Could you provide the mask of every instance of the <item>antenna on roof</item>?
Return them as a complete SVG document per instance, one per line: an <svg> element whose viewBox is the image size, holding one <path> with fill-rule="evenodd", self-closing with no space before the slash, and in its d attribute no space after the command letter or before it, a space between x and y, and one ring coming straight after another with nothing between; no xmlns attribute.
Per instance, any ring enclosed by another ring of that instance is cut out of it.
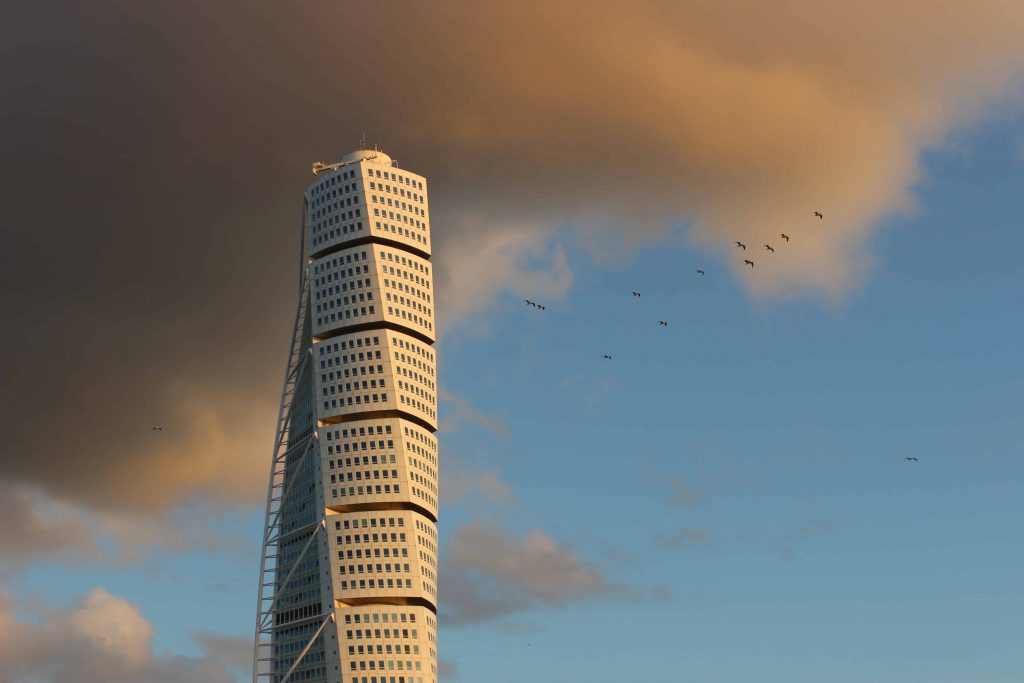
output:
<svg viewBox="0 0 1024 683"><path fill-rule="evenodd" d="M360 145L359 149L366 149L366 134L364 130L360 139Z"/></svg>

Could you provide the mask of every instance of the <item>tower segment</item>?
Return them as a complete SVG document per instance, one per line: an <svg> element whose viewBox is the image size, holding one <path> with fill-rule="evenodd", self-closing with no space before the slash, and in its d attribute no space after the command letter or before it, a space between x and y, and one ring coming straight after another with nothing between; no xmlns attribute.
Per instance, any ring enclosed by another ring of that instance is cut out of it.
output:
<svg viewBox="0 0 1024 683"><path fill-rule="evenodd" d="M399 683L437 683L437 560L438 470L434 290L426 181L377 150L357 150L333 164L314 164L315 182L305 191L300 296L278 420L267 503L254 656L254 682Z"/></svg>

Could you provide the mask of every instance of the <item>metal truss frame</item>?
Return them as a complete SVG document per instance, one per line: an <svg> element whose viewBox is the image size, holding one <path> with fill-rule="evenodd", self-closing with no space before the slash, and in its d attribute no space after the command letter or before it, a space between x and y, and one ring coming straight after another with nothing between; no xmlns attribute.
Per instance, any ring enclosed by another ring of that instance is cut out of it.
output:
<svg viewBox="0 0 1024 683"><path fill-rule="evenodd" d="M283 506L290 489L291 481L286 476L286 455L302 447L302 453L293 471L298 469L311 452L317 454L317 435L315 431L294 443L289 443L289 434L292 418L292 408L298 383L306 364L311 362L311 349L304 348L304 333L310 308L310 289L304 247L307 207L304 201L300 238L299 301L295 316L289 354L285 372L277 421L265 510L265 522L262 542L253 653L252 683L259 683L261 679L273 681L276 674L273 670L274 654L272 650L274 617L278 609L278 599L294 573L294 568L279 585L277 581L280 547L282 536L280 523ZM285 683L325 625L326 620L298 657L280 683ZM321 520L312 531L300 555L304 555L325 524Z"/></svg>

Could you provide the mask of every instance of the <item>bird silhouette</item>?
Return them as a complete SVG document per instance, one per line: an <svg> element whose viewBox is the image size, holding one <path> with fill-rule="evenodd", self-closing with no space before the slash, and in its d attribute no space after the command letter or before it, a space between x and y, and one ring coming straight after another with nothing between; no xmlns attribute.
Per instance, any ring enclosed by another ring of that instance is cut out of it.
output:
<svg viewBox="0 0 1024 683"><path fill-rule="evenodd" d="M750 266L752 269L754 266L754 262L750 260L745 259L744 262L745 264Z"/></svg>
<svg viewBox="0 0 1024 683"><path fill-rule="evenodd" d="M697 269L696 272L697 274L702 276L706 274L705 273L704 270L701 269Z"/></svg>
<svg viewBox="0 0 1024 683"><path fill-rule="evenodd" d="M918 461L918 458L914 457L905 457L904 460L909 461Z"/></svg>
<svg viewBox="0 0 1024 683"><path fill-rule="evenodd" d="M632 296L636 297L640 297L641 296L640 292L636 291L632 291Z"/></svg>
<svg viewBox="0 0 1024 683"><path fill-rule="evenodd" d="M737 241L736 243L735 241L736 246L746 250L746 245L741 242Z"/></svg>
<svg viewBox="0 0 1024 683"><path fill-rule="evenodd" d="M780 234L780 237L784 239L788 242L790 239L790 237L786 234L782 233L784 234Z"/></svg>
<svg viewBox="0 0 1024 683"><path fill-rule="evenodd" d="M612 357L611 355L605 354L603 356L604 359L609 359L609 361Z"/></svg>
<svg viewBox="0 0 1024 683"><path fill-rule="evenodd" d="M163 431L163 430L162 426L152 426L152 428L151 429L155 431Z"/></svg>
<svg viewBox="0 0 1024 683"><path fill-rule="evenodd" d="M546 310L546 306L538 304L537 303L536 308L539 310Z"/></svg>
<svg viewBox="0 0 1024 683"><path fill-rule="evenodd" d="M659 320L658 322L660 326L668 326L668 322L663 320Z"/></svg>
<svg viewBox="0 0 1024 683"><path fill-rule="evenodd" d="M820 212L815 210L814 215L820 219L823 219L823 214Z"/></svg>
<svg viewBox="0 0 1024 683"><path fill-rule="evenodd" d="M766 250L773 253L775 252L774 248L767 244L763 245L765 246Z"/></svg>
<svg viewBox="0 0 1024 683"><path fill-rule="evenodd" d="M536 307L537 305L536 303L531 301L527 299L522 300L528 305Z"/></svg>

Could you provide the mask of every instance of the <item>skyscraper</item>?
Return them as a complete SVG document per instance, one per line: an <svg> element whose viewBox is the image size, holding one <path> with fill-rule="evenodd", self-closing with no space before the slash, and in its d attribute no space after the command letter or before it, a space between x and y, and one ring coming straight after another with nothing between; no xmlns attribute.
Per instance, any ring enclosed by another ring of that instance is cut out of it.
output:
<svg viewBox="0 0 1024 683"><path fill-rule="evenodd" d="M309 681L333 683L437 683L437 538L438 486L436 373L433 286L427 192L424 178L399 168L389 156L377 150L357 150L330 164L314 163L315 182L305 191L298 305L276 429L261 562L253 680L274 683Z"/></svg>

